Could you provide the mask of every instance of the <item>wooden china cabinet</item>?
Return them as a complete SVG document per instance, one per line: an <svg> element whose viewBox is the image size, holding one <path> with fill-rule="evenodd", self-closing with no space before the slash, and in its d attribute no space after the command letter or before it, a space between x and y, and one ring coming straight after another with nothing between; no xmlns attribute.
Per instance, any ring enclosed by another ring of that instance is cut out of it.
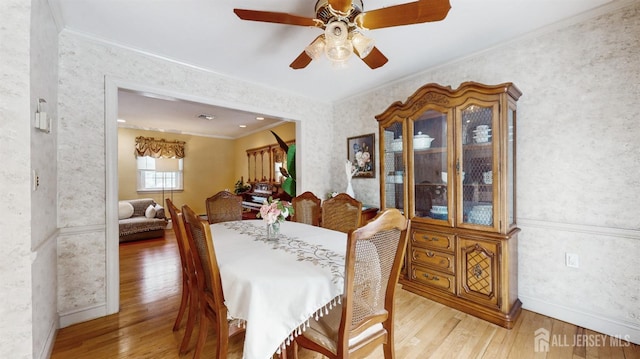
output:
<svg viewBox="0 0 640 359"><path fill-rule="evenodd" d="M400 281L405 289L504 327L511 328L522 308L517 293L517 237L515 191L516 103L521 93L511 82L490 86L467 81L456 89L435 84L428 84L420 88L404 102L395 102L384 112L376 117L379 123L381 182L381 208L399 208L411 222L410 239L402 275Z"/></svg>

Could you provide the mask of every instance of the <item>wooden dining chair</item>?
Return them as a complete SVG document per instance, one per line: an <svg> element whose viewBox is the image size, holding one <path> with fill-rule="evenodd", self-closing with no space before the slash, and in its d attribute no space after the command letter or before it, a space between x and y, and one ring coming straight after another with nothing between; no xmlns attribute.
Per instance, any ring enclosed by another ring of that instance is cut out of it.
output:
<svg viewBox="0 0 640 359"><path fill-rule="evenodd" d="M360 225L362 210L362 203L345 193L339 193L338 195L322 202L322 220L321 225L322 227L347 233L351 230L358 228Z"/></svg>
<svg viewBox="0 0 640 359"><path fill-rule="evenodd" d="M223 190L206 199L206 211L209 224L228 221L242 220L242 197L225 190Z"/></svg>
<svg viewBox="0 0 640 359"><path fill-rule="evenodd" d="M196 272L190 247L186 232L185 224L180 211L173 203L170 199L166 199L167 206L171 219L172 226L178 246L180 256L182 271L182 290L180 306L178 312L173 328L173 332L179 330L183 317L188 308L188 316L184 335L179 348L179 352L181 355L187 352L188 347L195 324L196 315L199 305L197 291Z"/></svg>
<svg viewBox="0 0 640 359"><path fill-rule="evenodd" d="M321 200L311 192L307 191L291 199L291 201L294 211L292 218L292 221L309 224L315 226L320 226L320 218Z"/></svg>
<svg viewBox="0 0 640 359"><path fill-rule="evenodd" d="M209 225L200 219L192 209L186 205L182 207L183 218L186 225L186 232L190 247L195 248L193 257L196 273L197 290L199 301L199 334L193 358L199 358L206 340L209 326L214 325L217 341L216 359L222 359L227 357L228 344L229 338L244 331L244 327L235 320L229 321L227 315L228 310L224 302L222 284Z"/></svg>
<svg viewBox="0 0 640 359"><path fill-rule="evenodd" d="M293 358L297 358L297 350L299 346L315 351L331 359L346 358L364 358L381 344L384 348L384 359L394 359L393 311L395 291L406 246L409 221L396 209L387 209L362 227L350 232L348 236L345 264L345 281L341 304L331 310L317 320L311 320L310 325L300 336L296 337L291 350Z"/></svg>

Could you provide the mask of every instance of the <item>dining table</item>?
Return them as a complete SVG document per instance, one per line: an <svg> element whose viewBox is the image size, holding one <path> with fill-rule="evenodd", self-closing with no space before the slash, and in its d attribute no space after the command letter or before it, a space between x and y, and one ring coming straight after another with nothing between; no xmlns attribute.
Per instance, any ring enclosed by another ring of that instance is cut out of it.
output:
<svg viewBox="0 0 640 359"><path fill-rule="evenodd" d="M269 238L265 220L240 220L210 224L211 233L220 273L225 301L230 319L238 319L245 328L243 359L268 359L286 349L295 337L308 327L310 320L326 314L339 303L343 291L347 234L329 229L291 221L282 221L277 238Z"/></svg>

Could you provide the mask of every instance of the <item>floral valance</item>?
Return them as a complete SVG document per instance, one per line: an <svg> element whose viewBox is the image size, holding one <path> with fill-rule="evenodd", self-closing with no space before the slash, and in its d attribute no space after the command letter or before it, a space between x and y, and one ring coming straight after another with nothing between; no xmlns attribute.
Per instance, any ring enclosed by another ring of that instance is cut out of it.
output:
<svg viewBox="0 0 640 359"><path fill-rule="evenodd" d="M135 155L138 157L149 156L155 158L185 158L185 153L184 149L185 145L185 141L168 141L164 139L156 139L152 137L144 137L140 136L135 138Z"/></svg>

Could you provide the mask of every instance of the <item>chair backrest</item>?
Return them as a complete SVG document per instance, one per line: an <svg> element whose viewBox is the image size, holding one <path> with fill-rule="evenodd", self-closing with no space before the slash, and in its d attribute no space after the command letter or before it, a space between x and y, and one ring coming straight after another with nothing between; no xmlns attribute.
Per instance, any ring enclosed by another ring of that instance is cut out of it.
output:
<svg viewBox="0 0 640 359"><path fill-rule="evenodd" d="M213 299L213 310L217 313L224 309L225 313L224 299L220 275L209 225L202 221L198 215L188 206L184 205L182 208L182 214L190 247L194 249L193 254L193 260L196 272L196 279L201 297L208 296Z"/></svg>
<svg viewBox="0 0 640 359"><path fill-rule="evenodd" d="M318 226L320 222L320 218L321 200L311 192L307 191L295 197L291 201L294 211L292 218L293 221Z"/></svg>
<svg viewBox="0 0 640 359"><path fill-rule="evenodd" d="M333 197L322 202L322 220L321 225L322 227L347 233L351 230L358 228L360 225L362 210L362 203L345 193L341 193Z"/></svg>
<svg viewBox="0 0 640 359"><path fill-rule="evenodd" d="M242 219L242 197L234 194L228 191L221 191L206 199L206 211L209 224L221 222L240 220Z"/></svg>
<svg viewBox="0 0 640 359"><path fill-rule="evenodd" d="M372 326L381 323L388 333L392 333L393 319L393 300L402 262L406 247L409 222L397 209L387 209L379 214L366 225L353 231L349 232L347 246L345 269L345 286L343 298L342 317L338 334L338 346L343 350L348 350L348 341Z"/></svg>
<svg viewBox="0 0 640 359"><path fill-rule="evenodd" d="M188 275L188 273L193 273L193 261L189 259L191 255L184 222L181 213L171 200L167 198L166 203L171 219L172 226L178 246L182 267L183 275Z"/></svg>

